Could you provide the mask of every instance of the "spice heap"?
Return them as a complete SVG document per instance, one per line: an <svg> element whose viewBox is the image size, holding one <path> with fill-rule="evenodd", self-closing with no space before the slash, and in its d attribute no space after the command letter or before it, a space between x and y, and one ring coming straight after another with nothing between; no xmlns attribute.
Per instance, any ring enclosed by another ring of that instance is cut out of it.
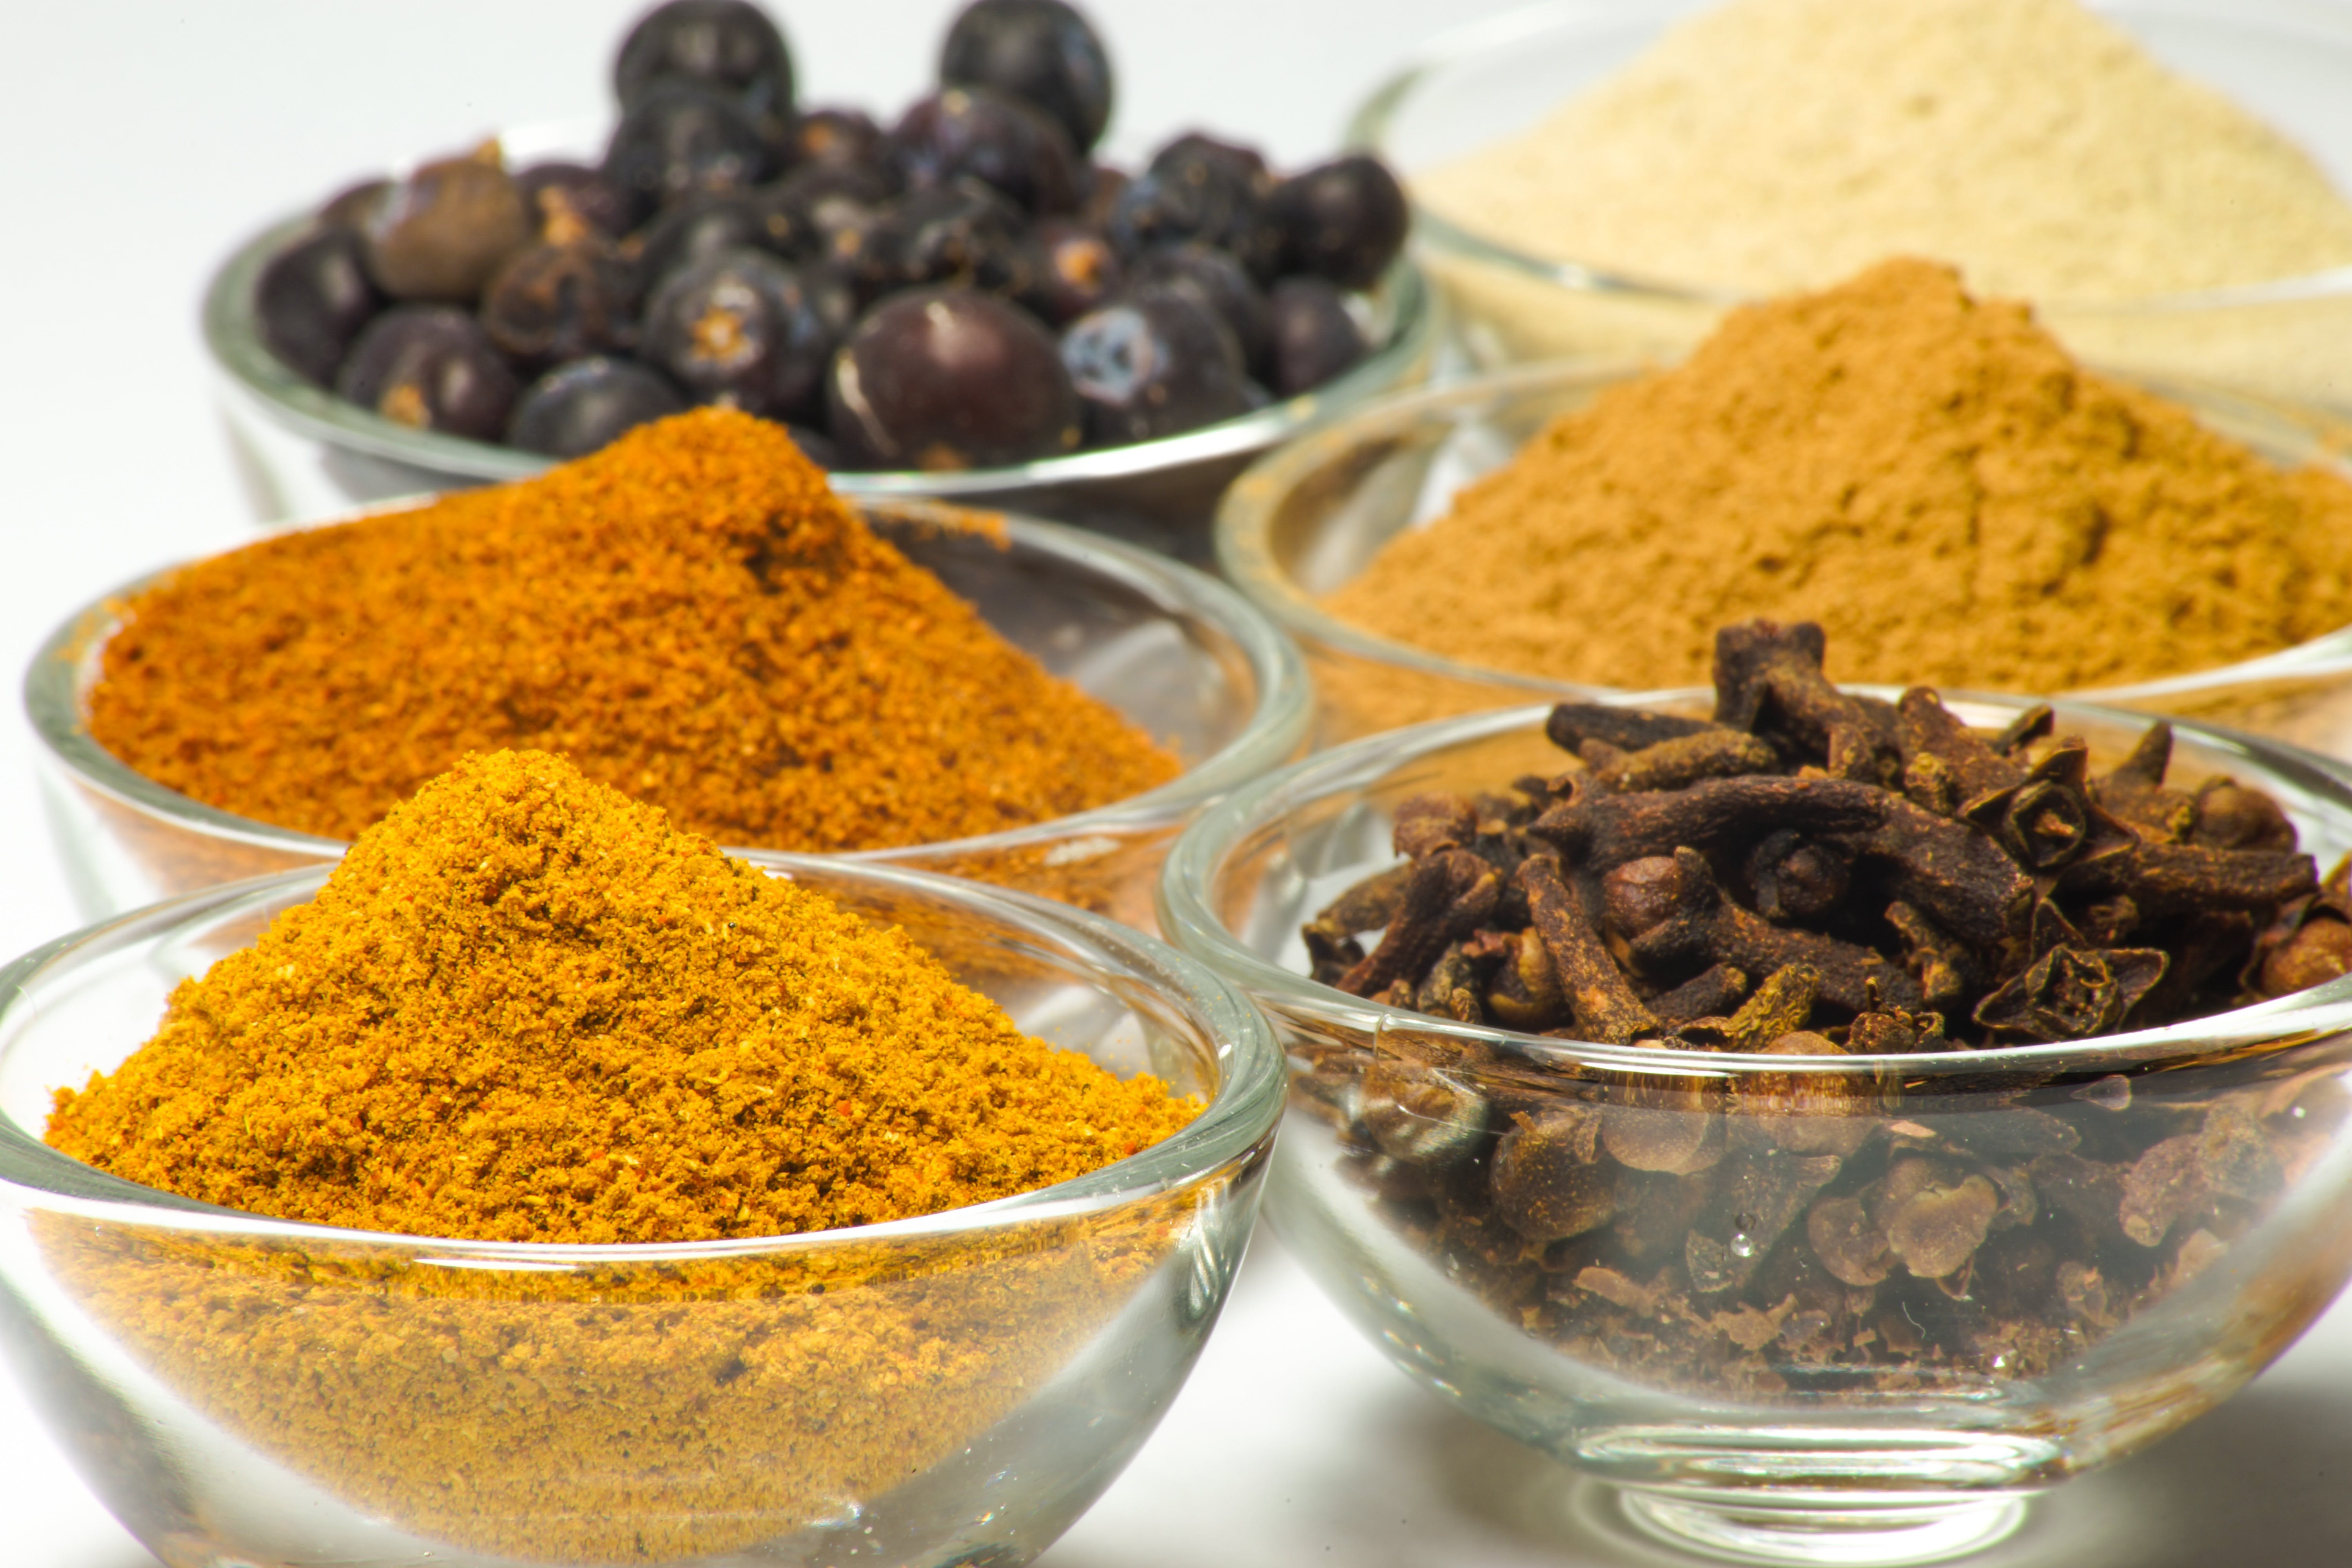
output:
<svg viewBox="0 0 2352 1568"><path fill-rule="evenodd" d="M59 1094L47 1140L68 1155L139 1183L254 1214L372 1230L480 1239L600 1244L784 1235L929 1214L1031 1190L1090 1171L1174 1132L1198 1110L1148 1075L1122 1084L1083 1057L1034 1041L898 931L876 931L814 893L732 859L551 756L502 752L468 760L360 837L313 902L286 910L259 939L176 991L160 1032L114 1072Z"/></svg>
<svg viewBox="0 0 2352 1568"><path fill-rule="evenodd" d="M1129 798L1174 776L1179 763L1112 710L1049 675L854 515L777 425L712 408L640 428L595 456L525 482L450 496L421 509L281 536L191 565L129 602L89 702L91 736L133 769L208 805L285 827L348 839L468 752L522 747L566 753L586 774L667 809L687 828L728 843L816 851L861 850L985 834Z"/></svg>
<svg viewBox="0 0 2352 1568"><path fill-rule="evenodd" d="M1341 619L1457 659L1558 679L1635 689L1705 678L1710 628L1748 615L1822 622L1836 640L1845 678L2050 692L2210 668L2279 649L2352 624L2352 484L2320 468L2284 472L2171 404L2084 372L2018 303L1972 301L1947 268L1896 259L1823 292L1738 310L1681 367L1624 384L1545 429L1506 468L1465 489L1438 522L1394 540L1327 605Z"/></svg>
<svg viewBox="0 0 2352 1568"><path fill-rule="evenodd" d="M1547 731L1579 763L1490 796L1421 795L1397 808L1394 843L1407 862L1349 890L1305 930L1317 978L1359 995L1468 1023L1623 1045L1815 1058L1937 1052L2086 1038L2202 1016L2352 972L2352 890L2343 867L2323 886L2275 801L2226 779L2168 786L2170 728L2155 723L2118 766L2094 777L2082 740L2049 737L2050 710L2034 708L1997 738L1969 731L1924 687L1890 704L1842 692L1822 678L1820 628L1748 622L1718 638L1715 721L1587 704L1556 708ZM2038 1375L2195 1271L2320 1148L2346 1104L2333 1068L2273 1082L2252 1063L2242 1094L2114 1076L2047 1092L2020 1073L2008 1092L1928 1081L1885 1103L1875 1077L1829 1071L1609 1082L1528 1050L1386 1029L1379 1056L1328 1055L1309 1077L1360 1177L1408 1231L1498 1307L1600 1364L1748 1389L1896 1371Z"/></svg>
<svg viewBox="0 0 2352 1568"><path fill-rule="evenodd" d="M1759 293L1817 287L1889 253L1910 252L1949 258L1980 288L2044 299L2114 299L2255 283L2352 264L2352 207L2305 152L2215 91L2173 74L2115 26L2064 0L1735 0L1680 25L1629 67L1570 101L1537 128L1415 181L1416 193L1438 213L1505 245L1644 279Z"/></svg>

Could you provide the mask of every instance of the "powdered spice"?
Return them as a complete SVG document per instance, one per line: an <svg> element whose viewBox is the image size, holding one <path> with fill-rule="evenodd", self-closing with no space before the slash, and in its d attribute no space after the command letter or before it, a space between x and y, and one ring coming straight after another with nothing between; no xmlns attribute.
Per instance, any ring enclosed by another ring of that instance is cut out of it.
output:
<svg viewBox="0 0 2352 1568"><path fill-rule="evenodd" d="M1179 763L1112 710L1053 677L992 631L972 608L866 527L778 426L726 410L702 409L640 429L591 458L528 481L449 496L422 509L278 537L188 566L130 602L89 700L91 736L133 769L210 805L286 827L347 840L467 752L521 747L562 752L594 778L666 808L685 826L726 843L820 852L953 840L1129 799L1175 776Z"/></svg>
<svg viewBox="0 0 2352 1568"><path fill-rule="evenodd" d="M1392 542L1362 574L1327 599L1332 613L1376 632L1466 662L1573 681L1641 689L1704 680L1715 626L1754 616L1826 626L1841 679L2051 692L2209 668L2283 648L2352 623L2352 484L2319 468L2285 472L2163 400L2078 367L2020 303L1972 300L1950 268L1915 259L1879 264L1835 289L1738 310L1682 366L1624 384L1548 427L1507 467L1462 491L1445 518Z"/></svg>
<svg viewBox="0 0 2352 1568"><path fill-rule="evenodd" d="M113 1073L58 1097L48 1142L116 1174L261 1215L448 1237L579 1243L752 1238L924 1214L1013 1194L1092 1170L1181 1128L1199 1109L1147 1075L1122 1083L1082 1057L1036 1042L909 941L743 865L549 755L505 753L468 760L361 837L317 897L175 992L163 1030ZM941 1235L826 1237L806 1245L455 1267L367 1238L233 1237L42 1216L40 1241L58 1283L175 1397L358 1515L381 1550L587 1564L701 1559L806 1531L843 1530L850 1552L885 1548L910 1513L888 1494L944 1465L1070 1370L1156 1269L1200 1268L1188 1247L1237 1247L1219 1175L1123 1205ZM114 1447L149 1539L214 1540L210 1526L131 1440Z"/></svg>
<svg viewBox="0 0 2352 1568"><path fill-rule="evenodd" d="M246 1212L355 1228L462 1238L601 1244L782 1235L929 1214L1030 1190L1089 1172L1174 1132L1198 1110L1147 1075L1122 1084L1086 1058L1034 1041L898 931L877 931L812 892L732 859L551 756L502 752L467 761L362 836L312 902L286 910L258 940L175 990L160 1032L113 1072L59 1093L47 1140L62 1152L127 1179Z"/></svg>

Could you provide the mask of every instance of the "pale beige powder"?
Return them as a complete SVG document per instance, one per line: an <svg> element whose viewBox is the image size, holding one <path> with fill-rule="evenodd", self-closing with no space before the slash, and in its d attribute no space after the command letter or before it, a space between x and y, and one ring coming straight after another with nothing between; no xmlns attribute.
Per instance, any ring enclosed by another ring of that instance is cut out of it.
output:
<svg viewBox="0 0 2352 1568"><path fill-rule="evenodd" d="M2352 208L2302 150L2218 93L2170 72L2115 27L2068 0L1735 0L1680 26L1629 68L1570 101L1538 129L1416 180L1416 193L1435 210L1475 230L1535 253L1660 280L1758 293L1821 287L1892 252L1952 259L1977 290L2052 300L2127 297L2242 284L2352 264Z"/></svg>

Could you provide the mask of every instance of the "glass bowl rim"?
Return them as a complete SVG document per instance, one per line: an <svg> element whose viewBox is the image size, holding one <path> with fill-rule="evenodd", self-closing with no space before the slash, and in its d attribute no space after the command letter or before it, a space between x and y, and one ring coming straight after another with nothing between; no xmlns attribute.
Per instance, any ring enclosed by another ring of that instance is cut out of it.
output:
<svg viewBox="0 0 2352 1568"><path fill-rule="evenodd" d="M1247 721L1225 744L1161 785L1128 799L1016 827L955 839L835 853L825 858L871 863L954 855L986 855L1182 820L1203 803L1291 757L1304 741L1311 719L1312 689L1298 647L1259 610L1228 585L1179 562L1076 527L993 510L979 514L1001 521L1011 549L1034 552L1123 587L1180 619L1203 623L1228 637L1252 670L1258 692ZM133 810L213 839L331 858L342 854L344 842L286 828L206 805L136 771L95 742L81 720L81 671L120 622L121 602L194 563L184 561L151 573L102 595L68 615L40 642L20 686L24 711L41 747L79 784ZM950 532L971 532L972 512L929 498L844 497L865 516L874 513ZM388 501L299 526L320 529L433 503L428 496ZM728 853L757 860L794 851L728 846Z"/></svg>
<svg viewBox="0 0 2352 1568"><path fill-rule="evenodd" d="M1374 784L1411 763L1461 744L1542 728L1549 704L1496 710L1427 721L1354 740L1275 771L1217 804L1186 828L1163 864L1156 900L1160 924L1171 942L1200 958L1271 1011L1297 1013L1375 1040L1387 1036L1432 1037L1506 1050L1512 1058L1552 1068L1691 1082L1735 1082L1759 1075L1882 1078L1892 1074L1927 1092L1941 1080L1983 1080L2011 1074L2095 1079L2149 1062L2168 1062L2231 1041L2315 1038L2352 1027L2352 974L2308 990L2194 1020L2080 1041L1942 1052L1852 1056L1784 1056L1583 1042L1444 1019L1348 994L1263 958L1231 933L1210 902L1210 889L1228 856L1243 840L1278 828L1292 811L1333 795ZM2217 726L2061 699L2053 702L2060 728L2076 719L2143 728L2163 720L2184 740L2336 799L2352 834L2352 775L2299 748ZM1711 687L1601 695L1610 706L1637 707L1714 698ZM1947 701L2021 710L2040 699L1953 689L1940 693ZM1891 700L1901 689L1856 683L1843 689Z"/></svg>
<svg viewBox="0 0 2352 1568"><path fill-rule="evenodd" d="M1442 380L1377 399L1326 421L1257 459L1234 479L1219 503L1212 532L1215 561L1223 576L1277 626L1302 643L1459 683L1512 689L1557 700L1582 700L1621 689L1479 666L1388 638L1330 615L1277 566L1270 540L1276 514L1308 477L1346 457L1484 402L1536 393L1598 390L1659 368L1660 360L1642 353L1611 353L1542 360ZM2305 642L2231 664L2067 693L2110 703L2170 697L2244 682L2352 672L2352 623ZM2294 429L2296 418L2326 420L2319 412L2224 387L2177 378L2126 377L2088 366L2091 372L2166 397L2198 413L2200 406L2280 430ZM2350 483L2352 459L2335 452L2327 460Z"/></svg>
<svg viewBox="0 0 2352 1568"><path fill-rule="evenodd" d="M1282 1055L1264 1015L1237 986L1174 945L1070 905L982 883L900 867L845 864L826 857L780 854L759 868L772 875L842 879L921 897L988 919L998 931L1039 931L1068 945L1073 969L1121 964L1182 1007L1224 1066L1222 1080L1198 1117L1168 1138L1081 1176L1004 1198L888 1222L779 1236L679 1242L591 1245L435 1237L280 1219L187 1198L109 1174L52 1149L11 1117L0 1113L0 1187L18 1203L101 1220L233 1239L432 1253L416 1260L462 1268L563 1269L627 1264L668 1264L773 1257L869 1244L948 1239L1102 1213L1185 1188L1246 1156L1276 1128L1286 1093ZM313 866L196 890L100 921L44 944L0 969L0 1030L11 1025L44 976L74 961L163 940L202 921L278 904L290 892L314 893L336 868Z"/></svg>
<svg viewBox="0 0 2352 1568"><path fill-rule="evenodd" d="M838 492L852 499L955 498L1138 478L1256 451L1394 386L1432 354L1440 334L1443 307L1415 262L1402 253L1381 279L1393 302L1391 336L1347 371L1320 387L1212 425L1156 439L995 468L947 470L844 471L830 475ZM255 281L266 262L314 221L309 211L269 225L232 250L205 285L200 314L205 349L216 368L283 425L308 438L456 478L488 481L527 478L546 471L560 460L501 445L401 426L339 397L299 375L261 344L252 308Z"/></svg>
<svg viewBox="0 0 2352 1568"><path fill-rule="evenodd" d="M1370 91L1349 115L1341 142L1398 166L1387 144L1395 121L1423 81L1449 68L1554 34L1587 30L1617 18L1590 0L1535 0L1500 14L1444 30L1422 43ZM1622 270L1546 258L1495 240L1446 218L1417 199L1412 201L1414 244L1572 291L1716 309L1748 303L1760 297L1749 291L1666 281ZM2352 262L2337 267L2251 283L2132 296L2085 298L2054 296L2036 301L2042 308L2076 318L2161 316L2352 296ZM2328 37L2352 53L2352 22L2311 18L2301 28ZM2111 7L2090 0L2095 13Z"/></svg>

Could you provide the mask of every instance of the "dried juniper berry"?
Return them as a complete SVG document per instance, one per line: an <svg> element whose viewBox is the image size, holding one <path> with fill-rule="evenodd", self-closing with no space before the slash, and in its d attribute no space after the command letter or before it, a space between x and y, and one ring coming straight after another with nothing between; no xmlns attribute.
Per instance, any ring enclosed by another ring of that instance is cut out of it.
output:
<svg viewBox="0 0 2352 1568"><path fill-rule="evenodd" d="M847 267L856 267L868 235L898 191L894 174L882 168L859 164L807 164L760 193L762 201L771 203L813 236L810 244L814 253L830 258Z"/></svg>
<svg viewBox="0 0 2352 1568"><path fill-rule="evenodd" d="M871 301L895 290L929 284L954 284L1029 301L1040 298L1045 283L1045 258L1022 213L993 187L967 177L914 191L885 208L845 267L864 300Z"/></svg>
<svg viewBox="0 0 2352 1568"><path fill-rule="evenodd" d="M625 113L609 143L602 170L627 201L630 228L640 226L662 207L698 195L748 190L763 181L770 163L770 151L755 122L733 100L690 81L664 79L651 84Z"/></svg>
<svg viewBox="0 0 2352 1568"><path fill-rule="evenodd" d="M1087 437L1092 446L1121 445L1171 435L1239 415L1247 408L1239 351L1224 323L1193 295L1169 288L1146 286L1073 321L1061 337L1061 357L1086 407Z"/></svg>
<svg viewBox="0 0 2352 1568"><path fill-rule="evenodd" d="M394 182L383 178L372 178L344 188L323 203L315 217L320 226L362 229L367 219L391 189Z"/></svg>
<svg viewBox="0 0 2352 1568"><path fill-rule="evenodd" d="M790 170L814 165L872 166L887 162L889 154L888 138L869 115L859 110L829 107L811 110L796 117L782 149L783 163Z"/></svg>
<svg viewBox="0 0 2352 1568"><path fill-rule="evenodd" d="M1055 119L1081 153L1092 147L1106 128L1113 104L1113 74L1105 45L1083 15L1062 0L977 0L955 18L943 43L938 78L943 85L985 87L1019 98Z"/></svg>
<svg viewBox="0 0 2352 1568"><path fill-rule="evenodd" d="M1270 369L1274 343L1268 299L1248 273L1230 254L1202 244L1187 243L1151 251L1131 261L1128 274L1133 285L1158 284L1192 293L1217 312L1233 332L1243 354L1245 367L1255 376Z"/></svg>
<svg viewBox="0 0 2352 1568"><path fill-rule="evenodd" d="M485 331L499 351L519 364L538 368L634 346L640 298L638 272L607 238L575 223L558 224L554 239L528 247L509 259L485 290L478 313Z"/></svg>
<svg viewBox="0 0 2352 1568"><path fill-rule="evenodd" d="M516 375L495 349L478 320L468 312L447 306L399 306L377 317L360 335L336 380L337 395L399 425L488 441L501 438L520 387Z"/></svg>
<svg viewBox="0 0 2352 1568"><path fill-rule="evenodd" d="M782 420L808 416L817 408L825 368L845 326L845 308L824 276L811 276L763 250L725 250L668 276L646 308L642 355L696 399Z"/></svg>
<svg viewBox="0 0 2352 1568"><path fill-rule="evenodd" d="M1035 237L1045 270L1037 296L1041 312L1049 322L1060 326L1108 302L1124 286L1124 269L1113 247L1101 232L1067 220L1050 220L1037 226Z"/></svg>
<svg viewBox="0 0 2352 1568"><path fill-rule="evenodd" d="M817 254L819 248L815 229L800 205L779 197L777 186L768 186L753 192L697 197L666 211L645 232L636 262L648 293L671 274L725 250L746 247L763 249L789 260Z"/></svg>
<svg viewBox="0 0 2352 1568"><path fill-rule="evenodd" d="M730 95L753 120L790 121L794 99L794 71L790 51L778 27L761 8L743 0L671 0L643 16L625 37L614 61L614 87L624 110L635 109L659 83L684 81Z"/></svg>
<svg viewBox="0 0 2352 1568"><path fill-rule="evenodd" d="M357 335L386 302L367 277L357 235L345 227L321 226L310 232L269 259L255 283L254 306L258 331L266 347L307 379L323 384L331 383Z"/></svg>
<svg viewBox="0 0 2352 1568"><path fill-rule="evenodd" d="M1410 220L1405 195L1394 176L1379 160L1358 153L1329 162L1279 183L1267 199L1267 216L1281 237L1283 270L1311 273L1348 289L1366 289L1375 283L1402 249Z"/></svg>
<svg viewBox="0 0 2352 1568"><path fill-rule="evenodd" d="M1256 153L1192 132L1162 147L1144 171L1118 194L1107 224L1113 239L1131 257L1162 246L1192 241L1227 250L1261 281L1276 275L1281 257L1281 236L1268 219L1265 204L1274 184Z"/></svg>
<svg viewBox="0 0 2352 1568"><path fill-rule="evenodd" d="M633 427L683 411L688 404L677 388L653 369L626 359L593 356L559 365L531 384L517 404L506 434L509 445L566 460L593 452Z"/></svg>
<svg viewBox="0 0 2352 1568"><path fill-rule="evenodd" d="M602 170L576 163L551 161L531 165L512 176L531 221L542 231L555 216L554 202L573 216L616 241L629 229L629 204Z"/></svg>
<svg viewBox="0 0 2352 1568"><path fill-rule="evenodd" d="M890 153L907 185L918 189L963 177L985 181L1031 214L1069 213L1078 205L1084 168L1059 124L1022 101L982 88L949 88L916 101L890 134Z"/></svg>
<svg viewBox="0 0 2352 1568"><path fill-rule="evenodd" d="M1267 370L1271 387L1278 397L1295 396L1328 383L1360 361L1369 350L1366 338L1339 291L1326 279L1311 277L1296 277L1280 279L1266 297L1272 345Z"/></svg>
<svg viewBox="0 0 2352 1568"><path fill-rule="evenodd" d="M828 426L848 468L940 470L1002 466L1057 455L1076 448L1083 427L1079 402L1050 332L1027 311L994 296L970 289L909 290L884 301L864 316L835 359L827 390Z"/></svg>
<svg viewBox="0 0 2352 1568"><path fill-rule="evenodd" d="M532 239L536 228L515 184L500 165L495 142L469 155L427 163L387 188L368 208L362 228L367 268L379 289L398 300L471 304L500 264Z"/></svg>

